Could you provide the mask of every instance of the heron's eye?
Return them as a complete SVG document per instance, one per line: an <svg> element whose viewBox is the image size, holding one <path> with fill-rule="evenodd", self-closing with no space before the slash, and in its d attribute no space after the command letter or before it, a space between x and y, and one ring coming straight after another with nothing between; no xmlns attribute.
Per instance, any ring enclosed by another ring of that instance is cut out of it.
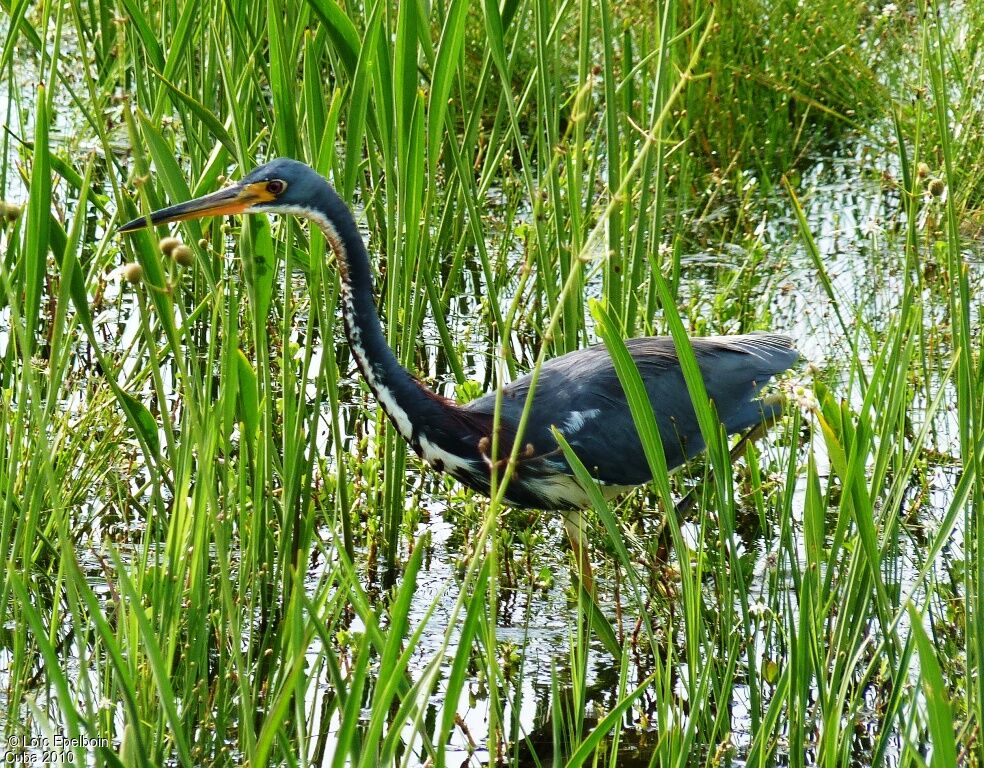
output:
<svg viewBox="0 0 984 768"><path fill-rule="evenodd" d="M275 179L270 181L266 185L266 190L273 195L280 195L286 188L286 181Z"/></svg>

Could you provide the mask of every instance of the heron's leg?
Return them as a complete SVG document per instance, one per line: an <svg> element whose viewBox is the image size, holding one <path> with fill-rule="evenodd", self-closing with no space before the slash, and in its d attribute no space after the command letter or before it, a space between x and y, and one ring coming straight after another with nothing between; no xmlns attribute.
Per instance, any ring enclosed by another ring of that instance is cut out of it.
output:
<svg viewBox="0 0 984 768"><path fill-rule="evenodd" d="M590 560L586 524L583 516L579 510L564 512L563 518L567 535L574 554L578 580L590 597L594 600L595 596L593 577Z"/></svg>

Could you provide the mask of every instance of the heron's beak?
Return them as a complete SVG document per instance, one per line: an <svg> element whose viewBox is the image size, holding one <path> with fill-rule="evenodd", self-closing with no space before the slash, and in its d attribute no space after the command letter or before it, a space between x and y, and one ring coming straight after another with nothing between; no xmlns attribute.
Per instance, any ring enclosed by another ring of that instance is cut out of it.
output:
<svg viewBox="0 0 984 768"><path fill-rule="evenodd" d="M275 196L267 190L264 182L247 184L235 184L211 194L153 212L148 216L135 219L119 227L118 232L130 232L146 226L167 224L173 222L215 216L239 214L246 212L254 205L273 200Z"/></svg>

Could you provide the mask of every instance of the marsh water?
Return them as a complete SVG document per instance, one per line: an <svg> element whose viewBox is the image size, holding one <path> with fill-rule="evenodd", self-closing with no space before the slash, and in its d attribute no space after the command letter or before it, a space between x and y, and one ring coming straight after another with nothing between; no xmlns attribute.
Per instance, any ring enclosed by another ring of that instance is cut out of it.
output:
<svg viewBox="0 0 984 768"><path fill-rule="evenodd" d="M803 173L796 190L835 288L836 308L818 278L788 200L783 194L754 194L743 203L751 208L743 214L758 222L758 254L720 241L720 223L734 220L736 198L727 199L692 231L693 251L686 257L683 294L698 295L714 288L708 278L719 264L733 268L744 260L754 261L754 268L775 276L763 300L771 303L772 330L792 336L808 365L834 372L849 355L839 314L855 330L859 324L879 324L899 306L906 264L898 236L904 227L900 199L886 180L896 171L894 158L876 153L860 138L813 160ZM532 743L540 763L549 762L548 740L553 677L567 674L573 633L577 624L564 530L559 520L543 514L533 525L543 534L536 547L535 562L552 564L550 585L537 587L533 578L518 588L501 590L498 638L523 650L522 666L513 679L523 706L505 714ZM424 617L437 594L444 593L438 606L453 602L455 573L462 559L462 536L455 536L455 510L425 494L419 500L426 513L417 533L430 533L431 557L415 602L415 616ZM949 504L960 472L954 467L959 437L954 413L943 408L935 421L933 449L940 458L926 493L931 503L918 509L923 524L933 527ZM495 762L486 742L488 691L477 679L457 706L471 738L460 728L453 737L458 757L449 754L449 765ZM644 697L627 718L633 727L620 736L618 766L649 765L651 756L650 701ZM618 672L605 650L595 642L587 685L598 717L614 705ZM761 594L776 544L752 524L742 542L756 560L753 593ZM908 549L921 546L914 535L885 564L891 582L903 590L912 582L918 558ZM748 734L741 731L741 713L748 702L733 700L733 742L739 757L748 743ZM964 558L959 540L952 543L936 564L942 579ZM436 620L420 645L422 663L443 642L442 621ZM873 715L870 723L859 722L856 766L866 765L864 743L876 726ZM984 268L980 249L971 258L974 285L983 285ZM465 302L454 320L464 329L471 321L470 308ZM822 468L827 463L822 439L810 443ZM641 682L647 670L640 665L634 679ZM425 338L428 345L438 345L436 332ZM810 380L800 368L796 380ZM845 396L861 399L847 386ZM697 540L691 524L683 529ZM802 523L794 509L794 528ZM707 757L694 755L695 765Z"/></svg>
<svg viewBox="0 0 984 768"><path fill-rule="evenodd" d="M764 275L756 300L767 302L773 331L790 335L808 363L830 373L849 355L844 326L862 335L864 326L878 326L897 309L906 270L901 240L904 217L891 177L897 174L897 160L862 137L854 137L810 160L794 185L833 285L835 302L828 295L804 246L787 196L777 186L771 193L751 174L744 189L714 190L716 202L692 223L688 236L681 293L683 300L711 303L725 298L715 278L719 267L745 266ZM515 692L503 715L515 734L528 738L534 751L543 749L539 736L553 710L556 682L569 676L572 639L579 626L562 524L550 515L523 513L505 524L513 531L515 575L497 597L497 637L511 668L507 678ZM418 674L441 648L475 519L464 519L446 492L435 492L442 481L418 463L410 462L407 505L417 522L411 536L426 543L427 553L412 607L412 625L427 623L410 669ZM78 556L98 594L110 599L104 561L97 555L107 535L125 546L139 537L140 523L136 510L108 509L95 494L77 507L87 535L78 541ZM500 756L489 742L489 694L487 681L474 676L457 705L461 723L452 733L451 766L493 763ZM456 297L448 317L454 337L466 340L466 374L477 382L488 381L491 364L480 298L483 294L481 270L474 266L469 278L474 292ZM958 446L955 415L944 407L934 423L929 447L940 457L918 514L929 527L950 501L957 474L951 466ZM119 276L105 275L100 281L100 304L95 323L107 350L124 356L139 331L138 316ZM629 725L620 740L620 765L648 764L650 702L644 696L626 717ZM618 675L602 646L594 644L586 682L598 718L615 703ZM434 327L426 324L422 340L421 373L446 395L453 395L453 381L441 359L439 335ZM752 526L742 544L755 557L753 594L769 571L774 542ZM69 411L88 407L86 382L95 376L91 355L81 343L74 366L79 383L77 394L63 405ZM911 580L914 558L905 548L919 546L916 537L901 543L892 564L892 582L902 586ZM731 700L734 746L739 757L749 742L741 720L747 701ZM755 223L755 236L738 245L724 239L737 218ZM962 556L960 541L953 541L936 563L941 580ZM983 296L984 268L979 250L970 254L971 282ZM535 356L538 339L514 338L517 358L527 363ZM317 711L332 686L327 678L311 688L307 706ZM347 409L346 446L361 433L355 409ZM8 346L9 308L0 309L0 356ZM601 581L610 595L612 572L601 553L595 555ZM25 712L26 702L0 701L9 718L19 718ZM9 689L4 670L11 650L0 647L0 695ZM5 199L25 199L26 192L10 174ZM353 370L342 397L362 398ZM364 569L367 585L381 595L378 570ZM72 132L73 120L67 109L55 127L65 134ZM846 378L841 395L850 401L859 394ZM822 441L812 444L822 469L826 455ZM313 562L309 576L315 584L325 563ZM631 672L634 681L643 679L648 670L642 662ZM498 748L524 756L528 746L505 745ZM332 450L327 428L321 443L329 459ZM320 533L326 542L337 542L336 533L327 528ZM936 320L930 299L925 316L927 324ZM794 375L809 383L804 366ZM858 765L864 765L864 749L858 749ZM936 216L929 200L924 215ZM436 695L435 712L446 704ZM325 764L332 753L329 735ZM550 758L537 751L541 763Z"/></svg>

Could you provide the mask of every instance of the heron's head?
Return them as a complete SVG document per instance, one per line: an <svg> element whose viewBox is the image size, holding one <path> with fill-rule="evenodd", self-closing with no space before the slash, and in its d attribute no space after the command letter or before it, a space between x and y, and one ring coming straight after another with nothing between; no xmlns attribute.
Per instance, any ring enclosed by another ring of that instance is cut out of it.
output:
<svg viewBox="0 0 984 768"><path fill-rule="evenodd" d="M148 216L135 219L121 226L119 232L130 232L145 226L166 224L172 222L216 216L261 212L284 213L299 213L308 208L326 184L325 180L316 172L304 163L286 158L279 158L255 169L240 181L216 192L153 212Z"/></svg>

